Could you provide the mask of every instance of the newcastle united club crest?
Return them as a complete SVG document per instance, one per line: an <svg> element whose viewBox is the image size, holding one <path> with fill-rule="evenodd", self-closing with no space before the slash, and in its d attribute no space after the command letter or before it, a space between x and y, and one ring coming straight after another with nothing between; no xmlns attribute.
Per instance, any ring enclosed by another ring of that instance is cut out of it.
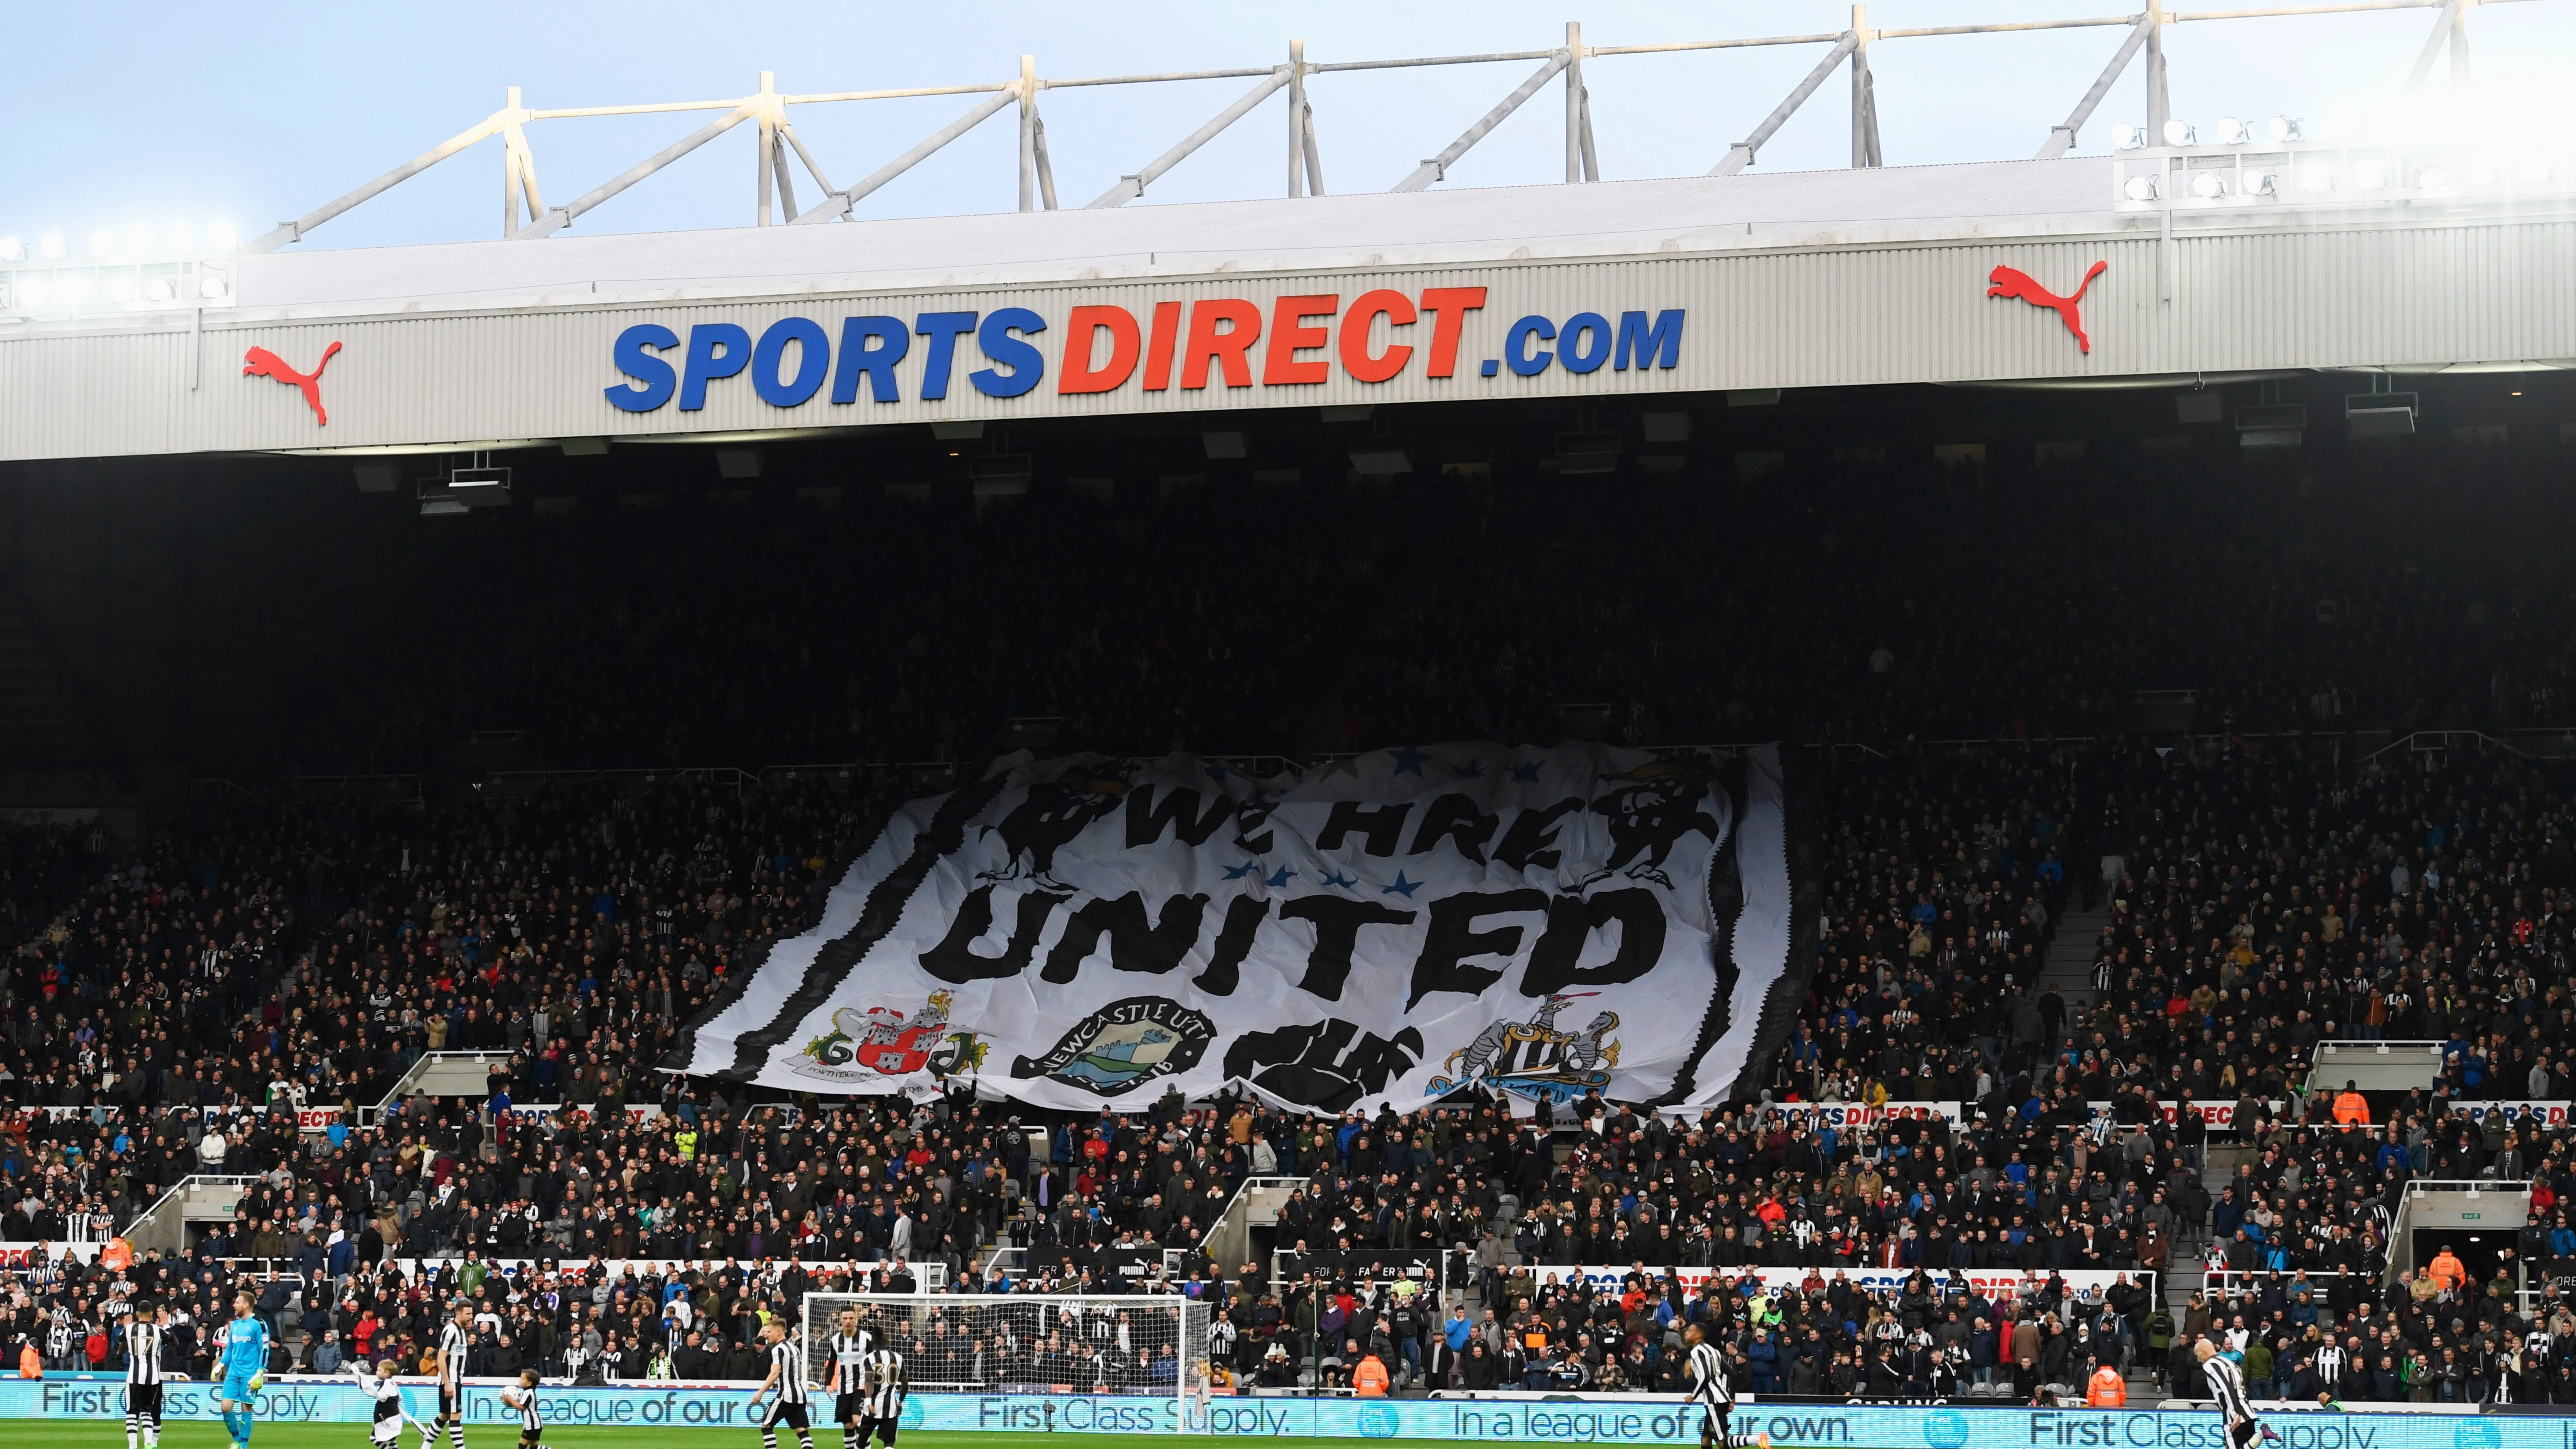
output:
<svg viewBox="0 0 2576 1449"><path fill-rule="evenodd" d="M1141 997L1121 1000L1080 1022L1043 1056L1017 1058L1010 1074L1015 1078L1045 1077L1107 1097L1123 1094L1154 1078L1184 1072L1196 1065L1217 1030L1207 1015L1169 999Z"/></svg>
<svg viewBox="0 0 2576 1449"><path fill-rule="evenodd" d="M1496 1021L1443 1063L1444 1072L1457 1074L1436 1076L1428 1083L1428 1091L1441 1096L1477 1084L1535 1099L1569 1102L1590 1090L1606 1088L1619 1057L1619 1043L1611 1035L1621 1023L1616 1012L1601 1011L1580 1031L1559 1029L1556 1019L1573 999L1599 993L1581 992L1546 995L1528 1022Z"/></svg>
<svg viewBox="0 0 2576 1449"><path fill-rule="evenodd" d="M979 1069L989 1048L982 1034L953 1027L948 1015L953 999L949 992L932 993L919 1013L908 1018L906 1012L888 1007L842 1007L832 1013L832 1032L808 1042L802 1051L809 1063L796 1066L797 1074L846 1082L898 1077L926 1071L941 1079Z"/></svg>

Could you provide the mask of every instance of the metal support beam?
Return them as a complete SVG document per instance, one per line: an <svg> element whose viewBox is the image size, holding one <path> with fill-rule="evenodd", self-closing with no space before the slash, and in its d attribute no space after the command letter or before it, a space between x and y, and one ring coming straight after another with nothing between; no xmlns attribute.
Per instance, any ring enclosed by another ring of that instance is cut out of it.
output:
<svg viewBox="0 0 2576 1449"><path fill-rule="evenodd" d="M773 72L761 71L758 95L758 144L756 168L756 226L767 227L773 223L773 190L777 141L776 126L778 112Z"/></svg>
<svg viewBox="0 0 2576 1449"><path fill-rule="evenodd" d="M1033 55L1022 55L1017 92L1019 104L1019 143L1018 210L1024 213L1036 210L1036 78Z"/></svg>
<svg viewBox="0 0 2576 1449"><path fill-rule="evenodd" d="M1304 50L1302 38L1292 38L1289 43L1288 77L1287 198L1295 199L1305 195L1304 139L1306 95Z"/></svg>
<svg viewBox="0 0 2576 1449"><path fill-rule="evenodd" d="M1043 118L1041 114L1032 118L1033 153L1041 203L1044 210L1051 211L1058 209L1058 198L1047 145Z"/></svg>
<svg viewBox="0 0 2576 1449"><path fill-rule="evenodd" d="M1851 166L1856 170L1883 166L1874 96L1874 81L1868 62L1870 32L1866 26L1865 4L1854 3L1852 7L1852 67Z"/></svg>
<svg viewBox="0 0 2576 1449"><path fill-rule="evenodd" d="M856 203L1017 100L1015 89L1004 87L953 122L846 191L828 194L816 208L804 214L796 224L812 224L848 216Z"/></svg>
<svg viewBox="0 0 2576 1449"><path fill-rule="evenodd" d="M2052 129L2049 137L2037 153L2034 159L2052 159L2068 152L2076 143L2080 130L2139 51L2149 41L2150 23L2143 18L2129 33L2109 63L2064 123ZM2150 144L2161 144L2159 137Z"/></svg>
<svg viewBox="0 0 2576 1449"><path fill-rule="evenodd" d="M521 175L521 153L516 141L517 117L521 110L519 87L506 88L505 111L511 118L504 128L503 169L503 208L500 236L505 241L523 224L520 213Z"/></svg>
<svg viewBox="0 0 2576 1449"><path fill-rule="evenodd" d="M241 249L244 253L261 254L272 252L412 176L502 130L507 117L497 113L476 126L419 155L370 182L293 221L285 222L269 232L245 244Z"/></svg>
<svg viewBox="0 0 2576 1449"><path fill-rule="evenodd" d="M1308 184L1311 195L1319 197L1327 193L1321 170L1319 151L1311 102L1305 102L1298 109L1300 120L1300 134Z"/></svg>
<svg viewBox="0 0 2576 1449"><path fill-rule="evenodd" d="M1445 171L1504 119L1568 66L1568 57L1561 52L1552 56L1530 77L1436 157L1427 159L1413 172L1390 190L1395 193L1421 192L1445 177Z"/></svg>
<svg viewBox="0 0 2576 1449"><path fill-rule="evenodd" d="M1582 92L1582 128L1584 132L1584 180L1600 180L1602 176L1602 158L1592 145L1592 89L1588 85Z"/></svg>
<svg viewBox="0 0 2576 1449"><path fill-rule="evenodd" d="M488 136L504 137L505 233L514 238L543 236L746 118L761 118L757 179L768 211L799 225L848 217L855 202L903 173L1014 99L1022 105L1021 205L1053 205L1052 169L1037 102L1038 90L1240 78L1257 82L1253 92L1144 170L1119 182L1093 206L1120 206L1276 90L1293 85L1289 139L1292 194L1323 194L1312 107L1303 83L1314 74L1539 61L1545 68L1439 156L1426 161L1394 189L1420 192L1444 178L1446 169L1560 70L1567 70L1566 178L1590 181L1600 177L1585 70L1603 57L1711 52L1796 45L1834 45L1824 73L1846 52L1853 54L1853 165L1883 164L1870 52L1879 41L2107 27L2130 31L2118 56L2066 123L2052 129L2040 157L2064 155L2139 48L2146 50L2147 126L2157 142L2171 118L2164 38L2168 24L2427 9L2440 12L2409 77L2409 90L2421 88L2446 45L2455 89L2471 83L2468 9L2505 0L2294 0L2241 8L2178 10L2167 0L2139 0L2144 12L1899 28L1869 28L1857 6L1849 32L1764 35L1609 46L1585 46L1579 24L1568 24L1565 48L1310 63L1299 57L1290 67L1131 73L1039 81L1028 59L1017 81L782 95L767 81L759 96L529 110L515 100L474 127L336 200L247 243L244 252L273 251ZM940 96L977 95L977 110L847 192L832 188L786 122L786 107L807 104ZM722 113L722 119L568 207L545 208L524 129L532 121L683 112ZM1824 77L1812 77L1746 141L1731 148L1716 174L1740 172ZM799 213L788 180L792 147L825 193L820 207Z"/></svg>
<svg viewBox="0 0 2576 1449"><path fill-rule="evenodd" d="M1089 209L1113 209L1141 196L1145 188L1290 82L1289 72L1283 66L1203 126L1141 170L1126 177L1089 205Z"/></svg>
<svg viewBox="0 0 2576 1449"><path fill-rule="evenodd" d="M1324 191L1324 157L1314 141L1314 100L1297 109L1306 119L1306 183L1319 197Z"/></svg>
<svg viewBox="0 0 2576 1449"><path fill-rule="evenodd" d="M757 97L741 103L715 121L562 208L552 210L514 235L513 240L533 240L549 236L624 190L757 114L761 106Z"/></svg>
<svg viewBox="0 0 2576 1449"><path fill-rule="evenodd" d="M2404 89L2410 93L2420 89L2428 77L2434 61L2447 43L2459 41L2460 49L2455 52L2454 75L2465 66L2465 34L2460 28L2463 18L2464 0L2446 0L2407 78Z"/></svg>
<svg viewBox="0 0 2576 1449"><path fill-rule="evenodd" d="M1736 144L1709 174L1721 176L1738 174L1754 161L1759 149L1814 92L1843 60L1856 50L1858 42L1855 34L1847 32L1839 37L1829 53L1770 115L1744 140Z"/></svg>
<svg viewBox="0 0 2576 1449"><path fill-rule="evenodd" d="M504 164L504 211L501 235L506 240L523 224L519 208L524 200L526 221L532 221L544 212L532 153L522 128L531 114L523 107L521 87L507 87L503 116Z"/></svg>
<svg viewBox="0 0 2576 1449"><path fill-rule="evenodd" d="M772 141L769 162L777 190L781 214L787 223L792 224L798 216L798 208L795 200L783 122L772 128L777 132Z"/></svg>
<svg viewBox="0 0 2576 1449"><path fill-rule="evenodd" d="M828 197L835 190L815 160L794 131L791 124L782 123L780 129L785 142L793 148L822 192Z"/></svg>
<svg viewBox="0 0 2576 1449"><path fill-rule="evenodd" d="M2164 130L2171 117L2167 83L2167 69L2164 48L2164 27L2168 20L2161 0L2146 0L2146 14L2140 23L2147 28L2146 103L2148 146L2164 146Z"/></svg>
<svg viewBox="0 0 2576 1449"><path fill-rule="evenodd" d="M1570 184L1585 180L1582 163L1583 141L1584 86L1582 75L1583 54L1580 22L1568 21L1566 25L1565 112L1565 131L1564 180Z"/></svg>

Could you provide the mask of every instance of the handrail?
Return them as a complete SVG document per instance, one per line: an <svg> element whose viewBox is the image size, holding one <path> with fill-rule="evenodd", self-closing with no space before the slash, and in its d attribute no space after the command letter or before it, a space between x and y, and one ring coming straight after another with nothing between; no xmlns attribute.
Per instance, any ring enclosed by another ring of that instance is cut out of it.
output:
<svg viewBox="0 0 2576 1449"><path fill-rule="evenodd" d="M240 1175L196 1173L187 1175L157 1193L150 1204L138 1211L119 1234L130 1239L144 1222L173 1201L184 1202L186 1193L193 1187L246 1187L261 1180L257 1174Z"/></svg>
<svg viewBox="0 0 2576 1449"><path fill-rule="evenodd" d="M511 1060L513 1053L506 1049L462 1049L423 1052L397 1077L383 1098L372 1106L359 1108L357 1126L368 1127L380 1124L401 1098L411 1094L405 1088L427 1068L441 1064L450 1059L463 1059L486 1063Z"/></svg>

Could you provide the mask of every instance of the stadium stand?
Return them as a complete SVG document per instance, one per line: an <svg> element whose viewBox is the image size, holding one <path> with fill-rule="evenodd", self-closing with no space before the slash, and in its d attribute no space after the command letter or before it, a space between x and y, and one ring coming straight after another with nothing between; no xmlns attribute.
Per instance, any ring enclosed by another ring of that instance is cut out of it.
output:
<svg viewBox="0 0 2576 1449"><path fill-rule="evenodd" d="M2420 502L2467 459L2409 468L2360 456L2309 476L2110 468L2048 481L1835 466L1804 489L1743 490L1722 510L1648 482L1621 509L1562 511L1519 483L1110 508L1034 496L981 517L897 507L793 530L630 517L574 535L531 527L434 570L359 684L294 713L270 788L209 792L132 850L80 826L7 832L0 1240L103 1242L196 1174L248 1178L231 1225L121 1267L40 1260L15 1275L12 1328L56 1366L112 1362L117 1318L152 1297L207 1325L246 1280L299 1365L421 1353L452 1294L478 1306L478 1373L756 1378L758 1326L813 1291L870 1288L930 1266L958 1290L1185 1291L1217 1305L1216 1368L1254 1385L1335 1389L1373 1355L1405 1386L1677 1388L1681 1325L1707 1324L1756 1394L2035 1396L2107 1362L2169 1379L2199 1334L2226 1335L2259 1396L2576 1401L2575 1229L2576 1150L2563 1125L2452 1108L2568 1096L2576 1039L2567 963L2576 832L2563 764L2412 732L2570 725L2566 490L2491 468L2474 523ZM723 980L819 915L824 892L918 781L900 761L972 761L1006 719L1060 717L1060 747L1311 755L1447 737L1552 738L1568 700L1607 701L1605 729L1627 742L1787 738L1827 849L1816 977L1762 1098L1680 1122L1596 1098L1529 1120L1490 1100L1402 1117L1363 1104L1335 1122L1230 1099L1076 1117L973 1096L801 1103L651 1069ZM2381 1286L2407 1183L2529 1180L2534 1221L2478 1272L2436 1259ZM2309 1085L2319 1043L2442 1042L2438 1082L2374 1096L2361 1126ZM1247 1179L1302 1178L1276 1228L1294 1275L1192 1253ZM1474 1265L1429 1298L1338 1268L1362 1250L1451 1251ZM476 783L453 764L457 740L508 724L554 774ZM1170 1367L1097 1347L1017 1370L1168 1392ZM491 1052L482 1098L398 1091L425 1052ZM2186 683L2198 723L2127 731L2137 691ZM333 774L423 772L422 795L386 809ZM1885 1103L1959 1103L1954 1113L1876 1115ZM719 774L725 761L850 763ZM494 1114L497 1099L584 1109Z"/></svg>

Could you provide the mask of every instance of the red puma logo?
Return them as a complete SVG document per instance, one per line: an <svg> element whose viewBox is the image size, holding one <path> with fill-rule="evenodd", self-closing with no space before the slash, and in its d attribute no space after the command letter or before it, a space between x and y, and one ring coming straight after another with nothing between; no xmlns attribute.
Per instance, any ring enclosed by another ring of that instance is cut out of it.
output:
<svg viewBox="0 0 2576 1449"><path fill-rule="evenodd" d="M2107 270L2107 260L2094 262L2073 295L2061 297L2047 290L2026 273L2009 266L1996 266L1990 274L1989 297L2016 297L2033 305L2054 308L2079 343L2080 350L2089 354L2089 340L2082 326L2079 305L2092 280Z"/></svg>
<svg viewBox="0 0 2576 1449"><path fill-rule="evenodd" d="M328 345L311 374L299 373L268 349L253 346L245 354L244 376L266 376L298 388L315 414L319 425L327 425L328 420L319 395L318 383L328 362L341 348L341 342L334 341Z"/></svg>

